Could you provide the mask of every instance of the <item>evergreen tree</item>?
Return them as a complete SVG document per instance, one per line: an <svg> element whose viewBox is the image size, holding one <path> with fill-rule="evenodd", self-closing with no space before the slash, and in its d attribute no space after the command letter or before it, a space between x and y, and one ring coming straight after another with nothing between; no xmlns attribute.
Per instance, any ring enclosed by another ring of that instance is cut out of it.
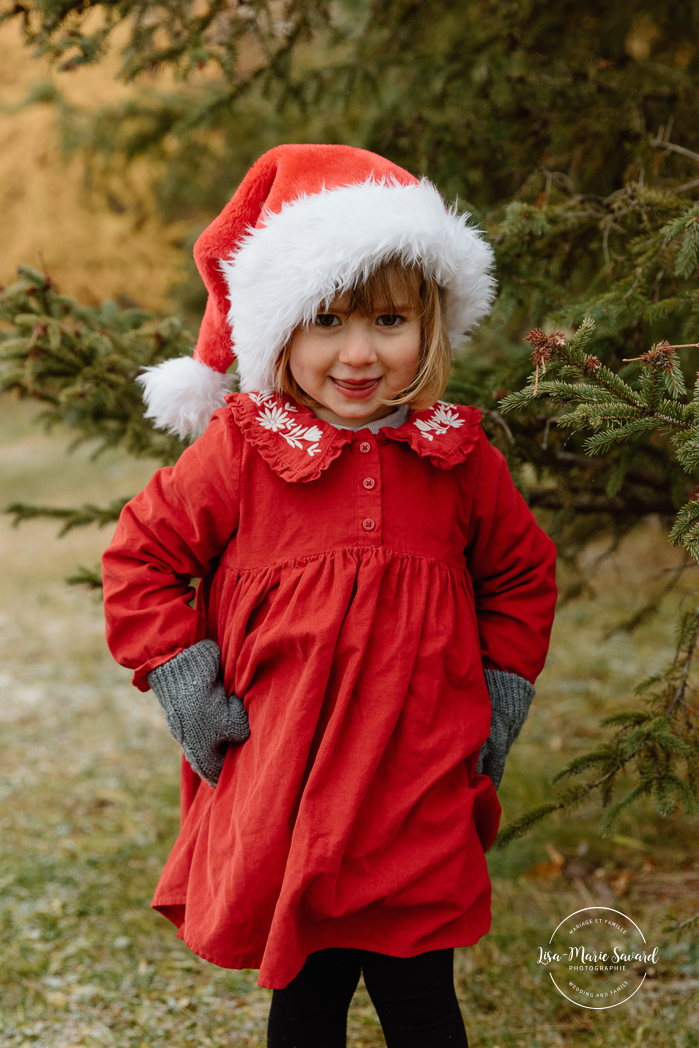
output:
<svg viewBox="0 0 699 1048"><path fill-rule="evenodd" d="M497 253L500 293L492 319L455 364L449 396L482 406L491 437L503 450L531 505L547 510L560 553L572 562L594 535L617 541L649 513L660 514L693 563L699 558L697 394L685 394L697 375L699 129L694 118L699 102L699 2L621 0L612 7L597 0L562 5L508 0L338 0L333 5L296 0L247 3L127 0L91 4L41 0L13 4L0 0L0 19L18 19L29 43L65 71L100 60L117 26L129 29L120 74L126 81L165 67L176 73L175 87L165 91L149 83L127 103L89 113L70 108L55 88L65 144L81 152L97 180L125 179L134 158L148 157L160 206L166 218L190 217L195 230L216 214L256 155L279 141L346 142L375 150L435 182L487 229ZM97 439L170 462L179 446L144 424L135 376L141 366L184 351L192 342L176 318L158 318L108 305L89 311L59 294L46 277L23 266L18 283L1 294L2 387L45 402L48 421L65 423L84 439ZM607 832L623 807L648 793L664 814L680 801L692 812L697 792L696 712L689 689L698 634L694 610L680 624L677 659L627 713L607 725L616 730L611 743L572 762L558 779L590 772L587 782L509 826L504 841L524 831L548 810L564 809L600 792ZM115 519L116 507L51 510L68 527ZM203 306L203 290L196 276L178 292L178 308L193 326ZM619 802L612 799L621 771L635 770L635 788ZM535 375L522 339L532 329ZM17 520L41 512L35 507L14 506ZM652 609L634 608L629 629ZM546 336L543 328L565 328L564 336Z"/></svg>

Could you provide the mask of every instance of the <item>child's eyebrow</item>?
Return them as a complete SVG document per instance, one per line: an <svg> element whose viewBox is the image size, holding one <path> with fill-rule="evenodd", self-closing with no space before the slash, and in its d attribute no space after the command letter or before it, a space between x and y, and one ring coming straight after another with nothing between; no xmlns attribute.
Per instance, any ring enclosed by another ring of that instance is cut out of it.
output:
<svg viewBox="0 0 699 1048"><path fill-rule="evenodd" d="M414 309L409 303L395 303L391 304L383 303L374 303L370 311L375 314L384 315L395 315L410 312ZM317 315L328 315L349 316L353 312L362 312L359 310L350 310L328 305L318 311Z"/></svg>
<svg viewBox="0 0 699 1048"><path fill-rule="evenodd" d="M392 315L400 314L410 312L413 307L408 303L394 303L392 304L374 304L373 311L376 313Z"/></svg>

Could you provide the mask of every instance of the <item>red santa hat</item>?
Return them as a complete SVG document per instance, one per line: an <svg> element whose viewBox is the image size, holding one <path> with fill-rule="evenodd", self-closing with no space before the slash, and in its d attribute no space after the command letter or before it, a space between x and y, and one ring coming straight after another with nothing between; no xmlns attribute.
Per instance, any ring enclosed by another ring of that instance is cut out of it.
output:
<svg viewBox="0 0 699 1048"><path fill-rule="evenodd" d="M446 289L449 335L455 347L490 308L494 293L492 250L477 230L467 224L468 216L446 207L436 187L370 151L341 145L281 145L270 150L254 164L223 211L203 232L194 246L194 258L208 291L208 300L193 357L175 358L145 370L140 378L147 407L146 417L154 419L156 426L184 437L203 432L212 411L222 406L230 382L225 372L237 357L240 388L245 393L273 388L277 357L297 326L310 323L322 305L368 277L381 264L390 258L416 266Z"/></svg>

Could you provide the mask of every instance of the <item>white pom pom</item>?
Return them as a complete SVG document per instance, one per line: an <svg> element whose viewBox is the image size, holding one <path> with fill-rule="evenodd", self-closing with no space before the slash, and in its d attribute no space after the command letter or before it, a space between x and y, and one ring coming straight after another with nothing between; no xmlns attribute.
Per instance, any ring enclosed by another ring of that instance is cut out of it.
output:
<svg viewBox="0 0 699 1048"><path fill-rule="evenodd" d="M165 430L182 438L200 435L205 430L212 412L224 405L224 397L229 391L230 377L211 368L194 358L186 356L165 361L158 365L146 368L136 379L144 388L143 396L147 407L144 417L154 420L156 428Z"/></svg>

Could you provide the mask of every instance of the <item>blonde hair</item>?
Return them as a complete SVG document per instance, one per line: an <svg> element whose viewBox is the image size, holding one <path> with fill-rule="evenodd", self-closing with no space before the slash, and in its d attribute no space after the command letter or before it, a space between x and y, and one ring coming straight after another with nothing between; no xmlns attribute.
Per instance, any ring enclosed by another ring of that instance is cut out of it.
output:
<svg viewBox="0 0 699 1048"><path fill-rule="evenodd" d="M441 398L448 381L451 365L451 346L447 329L445 291L433 278L425 276L418 267L389 260L378 267L365 281L350 289L346 312L370 315L378 308L385 308L387 313L398 313L407 306L418 314L421 330L418 370L412 381L400 392L384 403L397 406L407 404L414 410L422 410ZM276 366L275 389L282 396L286 395L307 406L313 406L317 403L303 391L292 375L290 367L291 338L282 350Z"/></svg>

